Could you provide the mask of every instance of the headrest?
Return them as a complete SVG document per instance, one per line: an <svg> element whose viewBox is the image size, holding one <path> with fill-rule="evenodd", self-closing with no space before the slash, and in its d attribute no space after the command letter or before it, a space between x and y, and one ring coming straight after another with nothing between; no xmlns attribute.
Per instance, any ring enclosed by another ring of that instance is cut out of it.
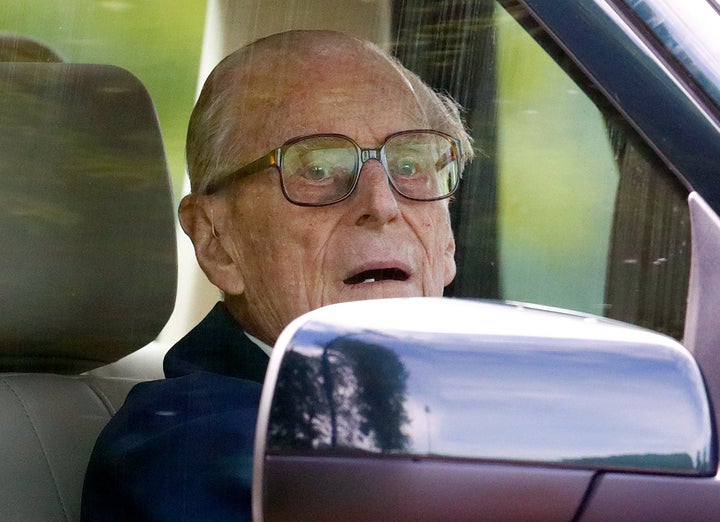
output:
<svg viewBox="0 0 720 522"><path fill-rule="evenodd" d="M78 373L116 360L153 340L167 321L174 305L177 267L172 195L160 130L152 101L141 83L127 71L107 65L0 63L0 319L0 371L44 371Z"/></svg>
<svg viewBox="0 0 720 522"><path fill-rule="evenodd" d="M64 60L55 51L43 43L28 37L16 34L0 34L0 62L61 62Z"/></svg>

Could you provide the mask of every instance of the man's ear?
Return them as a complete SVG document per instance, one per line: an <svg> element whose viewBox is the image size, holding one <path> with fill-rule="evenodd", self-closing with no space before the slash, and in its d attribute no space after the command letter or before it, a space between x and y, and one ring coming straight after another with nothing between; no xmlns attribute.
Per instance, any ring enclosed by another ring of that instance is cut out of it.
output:
<svg viewBox="0 0 720 522"><path fill-rule="evenodd" d="M448 286L453 280L456 274L455 251L456 247L452 231L443 256L444 270L444 286Z"/></svg>
<svg viewBox="0 0 720 522"><path fill-rule="evenodd" d="M203 271L211 282L226 294L231 295L238 295L244 293L244 282L237 257L237 251L229 234L231 213L226 199L221 196L202 196L190 194L186 196L181 200L178 211L179 220L183 229L192 241L198 262Z"/></svg>

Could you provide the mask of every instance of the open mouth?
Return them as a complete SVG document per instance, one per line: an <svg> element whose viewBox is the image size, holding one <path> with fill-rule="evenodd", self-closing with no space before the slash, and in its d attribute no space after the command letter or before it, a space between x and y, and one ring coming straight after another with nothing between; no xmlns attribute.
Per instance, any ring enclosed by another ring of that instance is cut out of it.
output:
<svg viewBox="0 0 720 522"><path fill-rule="evenodd" d="M343 281L345 284L352 285L364 283L371 283L388 280L399 281L405 281L410 277L404 270L397 268L386 268L384 269L366 270L350 277Z"/></svg>

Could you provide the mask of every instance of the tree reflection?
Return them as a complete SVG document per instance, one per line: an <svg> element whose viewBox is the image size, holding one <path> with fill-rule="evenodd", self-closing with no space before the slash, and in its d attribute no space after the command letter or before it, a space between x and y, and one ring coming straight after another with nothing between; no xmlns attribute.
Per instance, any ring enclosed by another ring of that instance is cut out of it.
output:
<svg viewBox="0 0 720 522"><path fill-rule="evenodd" d="M403 430L410 423L405 408L408 372L395 352L378 344L350 337L341 337L330 342L322 349L289 351L285 355L279 374L271 412L268 437L268 448L272 450L326 448L380 452L393 452L405 449L410 439Z"/></svg>

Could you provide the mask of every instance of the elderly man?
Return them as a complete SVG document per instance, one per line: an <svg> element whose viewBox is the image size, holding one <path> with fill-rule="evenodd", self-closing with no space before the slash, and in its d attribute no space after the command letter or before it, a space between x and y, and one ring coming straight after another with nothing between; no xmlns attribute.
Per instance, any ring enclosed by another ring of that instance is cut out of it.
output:
<svg viewBox="0 0 720 522"><path fill-rule="evenodd" d="M455 275L454 246L446 199L454 192L464 163L472 157L472 149L454 103L429 89L420 79L372 44L332 32L298 31L271 36L235 52L218 65L205 84L188 126L187 156L192 192L180 202L181 225L192 240L200 266L225 297L204 320L167 354L164 365L166 380L138 385L98 440L86 478L83 511L84 520L208 520L250 518L250 488L253 433L259 395L271 345L291 319L323 305L351 300L404 296L439 296Z"/></svg>

